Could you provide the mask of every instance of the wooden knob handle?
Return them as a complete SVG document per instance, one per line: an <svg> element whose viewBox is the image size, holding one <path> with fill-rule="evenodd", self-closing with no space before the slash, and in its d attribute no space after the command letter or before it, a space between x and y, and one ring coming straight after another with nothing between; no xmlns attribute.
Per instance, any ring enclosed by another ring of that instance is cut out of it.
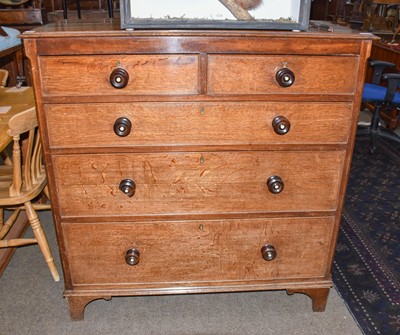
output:
<svg viewBox="0 0 400 335"><path fill-rule="evenodd" d="M131 121L127 118L126 117L122 117L120 118L119 118L115 121L113 129L115 134L120 137L124 137L129 135L131 131L132 125Z"/></svg>
<svg viewBox="0 0 400 335"><path fill-rule="evenodd" d="M121 181L119 185L119 189L126 195L129 197L132 197L135 193L136 189L136 185L134 181L130 179L125 179Z"/></svg>
<svg viewBox="0 0 400 335"><path fill-rule="evenodd" d="M275 259L277 255L277 254L276 250L274 246L270 244L265 244L261 249L261 253L264 260L269 261L271 261Z"/></svg>
<svg viewBox="0 0 400 335"><path fill-rule="evenodd" d="M129 79L129 75L127 71L125 69L121 68L115 68L110 75L110 84L115 88L120 89L126 87L128 83Z"/></svg>
<svg viewBox="0 0 400 335"><path fill-rule="evenodd" d="M270 176L267 181L266 184L270 192L274 194L277 194L282 192L284 188L284 183L281 177L280 176L272 175L274 176Z"/></svg>
<svg viewBox="0 0 400 335"><path fill-rule="evenodd" d="M295 76L293 72L289 69L287 68L281 68L276 74L276 79L279 85L286 88L286 87L290 87L293 84L295 80Z"/></svg>
<svg viewBox="0 0 400 335"><path fill-rule="evenodd" d="M140 260L140 253L137 249L133 248L132 248L128 250L127 249L125 256L125 260L128 265L133 266L138 264Z"/></svg>
<svg viewBox="0 0 400 335"><path fill-rule="evenodd" d="M276 134L281 135L287 134L290 129L290 122L286 117L282 116L278 116L274 118L272 122L272 126Z"/></svg>

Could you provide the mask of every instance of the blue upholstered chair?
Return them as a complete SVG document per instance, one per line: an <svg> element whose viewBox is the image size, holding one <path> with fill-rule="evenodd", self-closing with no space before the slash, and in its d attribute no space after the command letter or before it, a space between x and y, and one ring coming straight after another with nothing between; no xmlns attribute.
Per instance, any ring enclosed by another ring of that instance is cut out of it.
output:
<svg viewBox="0 0 400 335"><path fill-rule="evenodd" d="M372 60L368 63L374 70L372 79L370 83L365 83L362 98L362 102L369 106L373 106L371 124L367 127L359 127L356 135L369 135L371 138L371 144L370 149L371 153L375 153L378 143L378 138L380 137L400 143L400 137L390 129L383 126L384 122L381 117L381 113L388 112L394 108L400 111L400 95L399 91L400 75L399 73L387 73L383 74L385 69L390 68L396 68L396 64L382 61ZM398 121L400 116L400 112L396 120Z"/></svg>

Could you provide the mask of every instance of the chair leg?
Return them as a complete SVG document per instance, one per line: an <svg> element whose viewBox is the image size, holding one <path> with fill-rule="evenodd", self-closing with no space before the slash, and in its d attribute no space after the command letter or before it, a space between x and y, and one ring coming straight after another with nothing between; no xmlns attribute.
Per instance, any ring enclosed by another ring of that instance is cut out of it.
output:
<svg viewBox="0 0 400 335"><path fill-rule="evenodd" d="M55 281L59 281L60 279L56 266L49 247L48 242L43 230L39 219L30 201L24 204L26 210L27 216L38 244L41 250L46 262Z"/></svg>
<svg viewBox="0 0 400 335"><path fill-rule="evenodd" d="M113 2L112 0L108 0L108 10L109 18L113 18Z"/></svg>
<svg viewBox="0 0 400 335"><path fill-rule="evenodd" d="M1 210L2 220L0 232L0 240L2 240L7 234L10 230L13 224L14 224L18 217L20 212L20 208L16 208L4 224L3 220L4 222L3 214L4 216L4 209L2 208Z"/></svg>
<svg viewBox="0 0 400 335"><path fill-rule="evenodd" d="M80 4L80 0L76 0L76 5L77 9L78 19L81 19L81 11Z"/></svg>
<svg viewBox="0 0 400 335"><path fill-rule="evenodd" d="M378 132L380 117L381 106L376 106L375 110L372 117L370 128L371 143L370 150L372 154L376 151L378 143Z"/></svg>
<svg viewBox="0 0 400 335"><path fill-rule="evenodd" d="M62 1L63 5L63 14L64 20L67 20L67 0L64 0Z"/></svg>

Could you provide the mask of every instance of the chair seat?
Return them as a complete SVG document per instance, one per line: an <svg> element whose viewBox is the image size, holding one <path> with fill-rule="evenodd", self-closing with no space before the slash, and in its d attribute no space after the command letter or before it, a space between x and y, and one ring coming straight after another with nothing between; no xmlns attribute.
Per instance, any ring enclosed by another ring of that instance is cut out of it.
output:
<svg viewBox="0 0 400 335"><path fill-rule="evenodd" d="M368 83L367 82L364 86L364 92L363 90L362 100L365 101L384 101L387 89L386 87L379 85L372 84ZM394 104L400 104L400 92L396 92L393 101Z"/></svg>

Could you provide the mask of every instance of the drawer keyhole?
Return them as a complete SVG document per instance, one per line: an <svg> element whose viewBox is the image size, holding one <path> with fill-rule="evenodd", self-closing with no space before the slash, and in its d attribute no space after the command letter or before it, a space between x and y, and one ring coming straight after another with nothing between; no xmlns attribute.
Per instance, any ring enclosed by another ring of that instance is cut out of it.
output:
<svg viewBox="0 0 400 335"><path fill-rule="evenodd" d="M120 117L122 118L119 118L115 121L113 129L115 134L120 137L125 137L129 135L131 131L132 127L132 123L131 122L128 118L124 117Z"/></svg>

